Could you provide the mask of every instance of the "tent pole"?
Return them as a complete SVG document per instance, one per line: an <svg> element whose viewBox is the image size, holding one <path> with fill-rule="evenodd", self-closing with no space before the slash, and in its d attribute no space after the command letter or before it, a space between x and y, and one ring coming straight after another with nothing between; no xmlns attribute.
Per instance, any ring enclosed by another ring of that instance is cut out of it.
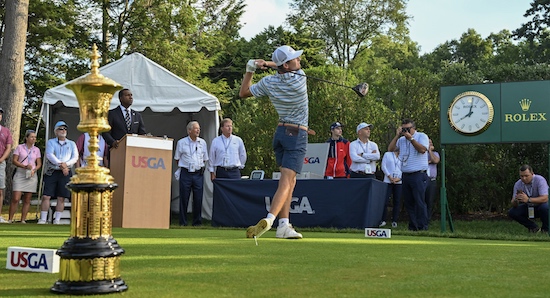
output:
<svg viewBox="0 0 550 298"><path fill-rule="evenodd" d="M45 153L44 151L42 162L42 171L40 171L38 194L38 203L36 209L36 220L38 220L40 215L42 199L43 184L44 166L46 158ZM46 103L43 103L41 109L39 116L38 122L35 131L38 132L38 131L43 114L44 112L46 115L44 118L45 126L44 124L45 130L45 136L46 142L47 142L49 134L49 117L50 119L49 111L49 107L46 107Z"/></svg>

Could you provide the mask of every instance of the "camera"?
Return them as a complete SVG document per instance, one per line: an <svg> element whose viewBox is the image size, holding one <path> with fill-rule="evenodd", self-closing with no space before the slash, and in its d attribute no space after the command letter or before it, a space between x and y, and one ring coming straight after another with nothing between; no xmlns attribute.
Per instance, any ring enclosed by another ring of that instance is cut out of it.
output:
<svg viewBox="0 0 550 298"><path fill-rule="evenodd" d="M410 133L410 129L412 128L408 127L406 128L402 128L402 133L406 133L404 132Z"/></svg>

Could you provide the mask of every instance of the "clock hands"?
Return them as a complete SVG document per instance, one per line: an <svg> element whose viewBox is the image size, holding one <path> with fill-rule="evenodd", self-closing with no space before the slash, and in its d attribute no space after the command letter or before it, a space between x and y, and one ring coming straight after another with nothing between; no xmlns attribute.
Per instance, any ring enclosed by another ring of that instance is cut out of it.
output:
<svg viewBox="0 0 550 298"><path fill-rule="evenodd" d="M468 117L472 117L471 116L473 113L472 108L473 110L473 103L470 107L470 109L468 113L466 115L459 119L459 121L460 121Z"/></svg>
<svg viewBox="0 0 550 298"><path fill-rule="evenodd" d="M470 108L469 112L466 116L470 117L473 113L472 108L473 110L473 103L470 107Z"/></svg>

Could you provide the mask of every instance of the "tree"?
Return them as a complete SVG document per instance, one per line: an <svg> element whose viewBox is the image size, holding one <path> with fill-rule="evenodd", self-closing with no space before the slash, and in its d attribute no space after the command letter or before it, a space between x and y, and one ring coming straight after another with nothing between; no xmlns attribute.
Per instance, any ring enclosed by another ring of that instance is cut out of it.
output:
<svg viewBox="0 0 550 298"><path fill-rule="evenodd" d="M326 41L325 55L331 59L333 63L341 67L347 67L355 57L371 45L373 38L383 34L394 36L400 36L409 32L404 25L408 18L405 12L405 0L387 0L381 1L363 0L295 0L290 5L293 12L287 18L291 25L302 24L307 24L315 37Z"/></svg>
<svg viewBox="0 0 550 298"><path fill-rule="evenodd" d="M533 51L531 56L527 57L530 63L545 63L549 60L550 52L550 30L548 30L550 25L550 0L533 0L529 9L525 12L524 17L531 17L532 19L513 32L514 37L518 39L526 39L530 47Z"/></svg>
<svg viewBox="0 0 550 298"><path fill-rule="evenodd" d="M18 139L21 120L21 113L23 109L23 104L25 96L24 75L25 53L28 11L29 5L28 0L7 1L5 13L5 33L2 39L2 47L0 57L0 105L5 111L3 118L6 127L12 132L15 143ZM11 166L6 162L7 166L6 173L11 173ZM11 175L5 175L8 176L7 185L10 185ZM7 192L5 198L12 198Z"/></svg>

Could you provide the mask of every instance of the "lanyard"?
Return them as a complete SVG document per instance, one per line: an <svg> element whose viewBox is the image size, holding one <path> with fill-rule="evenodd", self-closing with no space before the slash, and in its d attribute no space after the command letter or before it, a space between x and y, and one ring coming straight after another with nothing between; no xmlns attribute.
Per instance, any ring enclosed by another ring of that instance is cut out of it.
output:
<svg viewBox="0 0 550 298"><path fill-rule="evenodd" d="M225 142L225 138L226 139L222 134L221 138L222 136L222 141L224 145L225 149L225 153L227 154L228 147L230 146L232 138L232 134L228 139L227 145Z"/></svg>
<svg viewBox="0 0 550 298"><path fill-rule="evenodd" d="M531 182L529 189L525 183L523 183L524 188L525 192L529 198L530 196L531 198L532 192L532 188L533 186Z"/></svg>
<svg viewBox="0 0 550 298"><path fill-rule="evenodd" d="M400 154L399 156L403 156L403 159L402 159L399 157L398 158L402 163L406 163L410 156L410 150L411 142L407 142L406 138L403 137L403 142L405 142L405 145L402 147L406 147L406 152L403 152L406 154Z"/></svg>
<svg viewBox="0 0 550 298"><path fill-rule="evenodd" d="M66 154L66 152L65 147L68 143L66 139L63 144L57 138L57 141L59 145L57 148L54 148L54 151L57 151L57 154L55 154L56 156L59 160L64 162L68 160ZM67 147L68 149L68 146Z"/></svg>
<svg viewBox="0 0 550 298"><path fill-rule="evenodd" d="M368 146L369 142L367 139L367 142L363 145L362 141L360 140L359 139L359 143L362 149L363 153L368 154Z"/></svg>
<svg viewBox="0 0 550 298"><path fill-rule="evenodd" d="M195 159L197 159L196 156L198 154L198 141L196 141L197 144L195 144L195 149L193 152L192 147L192 141L188 135L188 139L189 143L188 142L190 152L190 156L192 160Z"/></svg>
<svg viewBox="0 0 550 298"><path fill-rule="evenodd" d="M394 167L393 171L395 172L397 170L399 162L400 161L398 156L395 155L395 152L392 152L394 163Z"/></svg>

